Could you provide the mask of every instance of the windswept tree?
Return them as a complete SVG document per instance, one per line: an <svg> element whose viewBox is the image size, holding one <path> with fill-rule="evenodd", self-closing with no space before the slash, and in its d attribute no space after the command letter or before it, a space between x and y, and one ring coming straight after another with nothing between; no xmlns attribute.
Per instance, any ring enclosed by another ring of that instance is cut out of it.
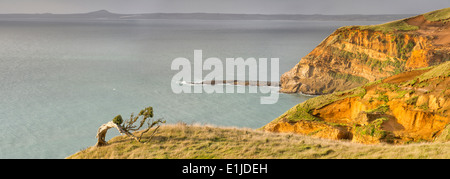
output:
<svg viewBox="0 0 450 179"><path fill-rule="evenodd" d="M141 139L144 134L152 130L152 132L147 141L148 143L156 133L159 128L165 121L161 119L153 120L153 107L147 107L139 112L139 113L136 117L133 113L128 120L124 121L121 115L116 116L113 120L107 123L100 126L97 133L96 137L98 140L95 146L98 147L102 146L107 145L105 138L107 131L111 128L116 128L121 135L126 135L141 143L145 143ZM137 131L142 130L138 136L134 135L133 132Z"/></svg>

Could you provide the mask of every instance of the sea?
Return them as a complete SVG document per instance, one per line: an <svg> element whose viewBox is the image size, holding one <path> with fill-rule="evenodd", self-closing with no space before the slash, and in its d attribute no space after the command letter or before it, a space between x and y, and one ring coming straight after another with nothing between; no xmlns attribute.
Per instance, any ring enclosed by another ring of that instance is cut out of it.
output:
<svg viewBox="0 0 450 179"><path fill-rule="evenodd" d="M122 115L124 119L146 107L153 106L155 119L163 118L169 124L183 123L229 127L258 129L284 113L289 109L313 96L298 94L278 94L278 100L273 104L261 104L260 99L271 94L263 93L174 93L171 86L177 82L172 79L179 71L170 69L174 59L181 57L194 61L194 50L202 50L204 58L215 57L223 61L227 58L279 58L279 75L289 70L338 27L349 25L365 25L383 23L378 21L294 21L272 20L116 20L94 19L0 19L0 158L26 158L61 159L96 144L96 133L99 126L111 120L118 115ZM107 135L108 139L121 134L111 129ZM275 92L280 89L276 87L260 86ZM250 88L247 86L237 86L234 88Z"/></svg>

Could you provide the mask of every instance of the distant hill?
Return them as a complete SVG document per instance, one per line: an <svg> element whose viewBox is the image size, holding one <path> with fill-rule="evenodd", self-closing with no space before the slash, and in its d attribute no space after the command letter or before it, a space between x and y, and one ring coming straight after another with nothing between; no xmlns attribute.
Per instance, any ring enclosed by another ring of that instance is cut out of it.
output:
<svg viewBox="0 0 450 179"><path fill-rule="evenodd" d="M53 14L49 13L37 14L0 14L0 19L6 19L25 18L29 19L40 18L52 18L91 19L109 19L113 20L115 19L119 20L128 19L187 19L210 20L300 20L323 21L391 21L396 19L400 19L412 16L412 14L401 14L379 15L360 15L356 14L346 15L324 15L316 14L312 15L294 14L273 14L269 15L265 14L231 14L209 13L154 13L132 14L123 14L113 13L106 10L93 11L95 12L72 14Z"/></svg>

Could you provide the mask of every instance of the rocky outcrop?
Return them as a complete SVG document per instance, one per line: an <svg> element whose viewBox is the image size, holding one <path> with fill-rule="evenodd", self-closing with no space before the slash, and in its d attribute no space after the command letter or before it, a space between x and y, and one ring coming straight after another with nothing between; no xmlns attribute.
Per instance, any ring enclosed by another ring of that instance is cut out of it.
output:
<svg viewBox="0 0 450 179"><path fill-rule="evenodd" d="M418 16L375 26L357 26L343 27L338 29L324 40L312 51L306 56L301 59L299 63L290 70L282 75L280 80L281 92L290 93L319 94L327 94L332 92L345 90L360 86L368 82L373 81L399 73L403 71L435 65L450 60L450 22L446 19L442 19L438 21L428 21L423 14ZM438 11L448 11L449 8Z"/></svg>
<svg viewBox="0 0 450 179"><path fill-rule="evenodd" d="M422 141L433 141L443 133L447 134L444 129L450 124L450 61L429 69L415 70L401 73L384 79L375 81L353 89L312 98L294 107L262 128L266 131L277 132L289 132L331 139L344 139L359 143L378 143L382 142L393 143L402 143Z"/></svg>

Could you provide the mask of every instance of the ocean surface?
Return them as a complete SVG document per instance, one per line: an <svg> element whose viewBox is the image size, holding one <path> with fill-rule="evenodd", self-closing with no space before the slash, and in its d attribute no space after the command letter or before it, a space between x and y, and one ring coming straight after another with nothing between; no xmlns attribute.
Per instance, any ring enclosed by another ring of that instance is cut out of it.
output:
<svg viewBox="0 0 450 179"><path fill-rule="evenodd" d="M378 24L382 22L370 21L365 22L351 21L247 21L169 20L53 20L22 19L10 20L0 19L0 158L63 158L95 144L97 128L121 113L125 120L132 112L136 113L148 106L154 107L155 118L164 118L168 123L207 124L218 126L231 126L257 129L268 123L295 105L312 97L298 94L279 94L279 100L274 104L260 104L260 98L269 95L260 93L226 93L174 94L171 88L172 78L178 71L171 70L171 62L178 57L183 57L193 60L194 50L202 49L204 59L209 57L228 58L280 58L279 75L289 70L331 33L337 28L346 25ZM107 135L107 139L119 135L116 131L110 130ZM260 87L278 91L272 87ZM238 86L234 88L249 88L242 86Z"/></svg>

